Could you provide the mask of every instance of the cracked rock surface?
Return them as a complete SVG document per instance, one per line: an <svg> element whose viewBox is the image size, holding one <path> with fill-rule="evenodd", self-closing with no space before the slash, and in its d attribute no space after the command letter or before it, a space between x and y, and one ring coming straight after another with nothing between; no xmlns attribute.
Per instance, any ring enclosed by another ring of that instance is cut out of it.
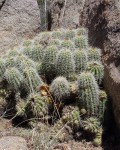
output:
<svg viewBox="0 0 120 150"><path fill-rule="evenodd" d="M17 45L21 42L22 38L29 38L33 36L39 31L40 27L40 15L38 5L36 0L0 0L0 52L1 52L8 49L13 47L13 46Z"/></svg>

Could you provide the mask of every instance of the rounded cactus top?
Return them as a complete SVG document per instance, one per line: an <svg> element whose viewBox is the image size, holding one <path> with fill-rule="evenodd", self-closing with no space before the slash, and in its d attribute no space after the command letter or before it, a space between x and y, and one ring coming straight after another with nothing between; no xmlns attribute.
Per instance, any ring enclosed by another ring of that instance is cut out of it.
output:
<svg viewBox="0 0 120 150"><path fill-rule="evenodd" d="M90 47L88 50L88 60L91 61L101 61L101 49L97 48Z"/></svg>
<svg viewBox="0 0 120 150"><path fill-rule="evenodd" d="M69 83L65 77L60 76L55 79L53 81L50 87L50 91L55 98L55 100L58 100L59 101L67 97L70 93L70 87Z"/></svg>
<svg viewBox="0 0 120 150"><path fill-rule="evenodd" d="M77 81L79 89L82 89L91 88L94 84L94 88L95 86L97 90L98 88L97 83L93 75L89 72L82 72L78 77Z"/></svg>
<svg viewBox="0 0 120 150"><path fill-rule="evenodd" d="M80 35L87 36L88 36L88 32L87 28L82 27L80 28L79 28L76 30L76 34L82 36Z"/></svg>

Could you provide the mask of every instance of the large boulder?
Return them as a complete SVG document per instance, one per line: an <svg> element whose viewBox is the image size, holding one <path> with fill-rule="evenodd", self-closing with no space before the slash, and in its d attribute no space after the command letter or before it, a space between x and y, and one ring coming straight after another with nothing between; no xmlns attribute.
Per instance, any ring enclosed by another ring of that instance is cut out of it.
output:
<svg viewBox="0 0 120 150"><path fill-rule="evenodd" d="M39 31L40 27L40 17L39 8L36 0L0 0L0 52L1 52L8 49L8 48L12 48L13 46L17 45L21 42L23 38L29 38L33 36Z"/></svg>
<svg viewBox="0 0 120 150"><path fill-rule="evenodd" d="M79 1L73 0L57 0L53 2L52 0L51 0L50 5L49 3L50 9L49 20L47 20L51 22L51 29L60 28L58 27L69 28L77 28L75 27L79 26L79 17L83 8L84 4L84 0ZM51 13L51 18L50 16Z"/></svg>
<svg viewBox="0 0 120 150"><path fill-rule="evenodd" d="M12 136L4 136L6 137L2 137L0 140L0 150L28 150L27 143L25 139L24 138L15 136L16 137Z"/></svg>
<svg viewBox="0 0 120 150"><path fill-rule="evenodd" d="M103 58L103 63L105 67L104 86L110 97L111 97L113 106L113 110L116 122L119 128L120 128L120 79L120 39L119 41L120 33L120 6L120 1L118 0L103 0L99 1L93 0L86 0L84 7L83 12L80 18L80 25L85 26L89 29L89 33L90 45L100 47L103 51L102 50Z"/></svg>

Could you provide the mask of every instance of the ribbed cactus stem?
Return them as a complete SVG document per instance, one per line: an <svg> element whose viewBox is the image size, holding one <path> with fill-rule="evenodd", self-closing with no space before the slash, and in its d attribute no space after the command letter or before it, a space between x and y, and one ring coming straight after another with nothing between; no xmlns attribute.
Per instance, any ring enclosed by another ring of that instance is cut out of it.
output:
<svg viewBox="0 0 120 150"><path fill-rule="evenodd" d="M5 67L5 60L1 58L0 59L0 78L2 78L4 74L6 68Z"/></svg>
<svg viewBox="0 0 120 150"><path fill-rule="evenodd" d="M7 81L9 85L9 88L13 90L18 90L20 87L23 81L23 76L22 75L17 68L8 68L7 70L6 68L5 75L4 73L5 78Z"/></svg>
<svg viewBox="0 0 120 150"><path fill-rule="evenodd" d="M63 50L60 50L57 56L56 67L57 75L61 75L65 77L69 77L72 73L73 75L75 71L75 64L72 53L70 50L66 49L61 49Z"/></svg>
<svg viewBox="0 0 120 150"><path fill-rule="evenodd" d="M37 87L42 85L43 83L42 79L40 78L38 72L33 68L31 67L27 68L27 67L23 70L24 78L24 79L29 88L30 88L31 92L32 92L36 91Z"/></svg>
<svg viewBox="0 0 120 150"><path fill-rule="evenodd" d="M81 109L83 108L87 111L87 115L90 116L96 116L98 112L99 100L99 89L96 81L95 80L94 76L90 73L88 72L85 72L81 73L78 77L77 81L78 87L79 101Z"/></svg>
<svg viewBox="0 0 120 150"><path fill-rule="evenodd" d="M28 97L28 101L26 105L26 112L28 116L31 114L33 116L29 116L31 117L35 117L37 119L42 118L40 119L44 119L44 118L48 111L47 102L45 98L44 97L40 97L42 96L38 93L34 93L36 94L32 94Z"/></svg>
<svg viewBox="0 0 120 150"><path fill-rule="evenodd" d="M50 91L51 93L54 97L56 101L62 101L70 95L70 87L69 82L66 80L67 79L61 76L59 77L58 77L55 79L53 81L50 86Z"/></svg>
<svg viewBox="0 0 120 150"><path fill-rule="evenodd" d="M88 40L86 36L78 36L74 38L75 47L81 49L85 49L87 52L88 46Z"/></svg>
<svg viewBox="0 0 120 150"><path fill-rule="evenodd" d="M97 61L101 62L101 49L97 48L90 47L88 50L88 60L91 61Z"/></svg>
<svg viewBox="0 0 120 150"><path fill-rule="evenodd" d="M69 49L72 51L76 50L75 49L74 43L72 41L68 40L64 40L61 44L61 46L64 50L64 48Z"/></svg>
<svg viewBox="0 0 120 150"><path fill-rule="evenodd" d="M75 36L75 31L71 30L66 30L65 37L67 39L68 39L72 40Z"/></svg>
<svg viewBox="0 0 120 150"><path fill-rule="evenodd" d="M42 63L42 67L44 72L46 76L49 76L51 73L51 75L55 74L55 63L56 57L58 50L56 46L48 46L46 49L44 57L44 61Z"/></svg>
<svg viewBox="0 0 120 150"><path fill-rule="evenodd" d="M86 70L87 64L87 55L85 51L81 50L75 50L73 54L74 54L75 66L75 72L78 74Z"/></svg>
<svg viewBox="0 0 120 150"><path fill-rule="evenodd" d="M93 62L89 62L87 65L87 71L89 71L93 74L95 78L99 85L100 84L101 84L104 74L104 68L102 64L96 61L91 61Z"/></svg>
<svg viewBox="0 0 120 150"><path fill-rule="evenodd" d="M99 102L100 100L99 105L99 111L98 116L101 122L102 120L103 122L105 110L106 109L107 95L105 91L101 90L99 92Z"/></svg>

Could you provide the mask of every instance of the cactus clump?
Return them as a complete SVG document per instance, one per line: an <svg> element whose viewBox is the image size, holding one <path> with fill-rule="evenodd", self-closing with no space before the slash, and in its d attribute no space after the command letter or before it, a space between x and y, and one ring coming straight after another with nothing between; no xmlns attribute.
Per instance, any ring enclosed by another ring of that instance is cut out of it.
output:
<svg viewBox="0 0 120 150"><path fill-rule="evenodd" d="M57 78L53 80L52 84L50 86L50 91L51 93L54 97L56 101L62 101L70 95L70 87L69 82L65 79L67 78L61 77L57 77Z"/></svg>
<svg viewBox="0 0 120 150"><path fill-rule="evenodd" d="M69 49L72 51L74 51L75 47L74 48L74 43L71 42L73 41L68 40L64 40L61 44L61 46L64 50L64 48Z"/></svg>
<svg viewBox="0 0 120 150"><path fill-rule="evenodd" d="M5 62L3 58L0 58L0 78L2 78L4 74L6 68L5 67Z"/></svg>
<svg viewBox="0 0 120 150"><path fill-rule="evenodd" d="M94 48L90 47L88 50L88 60L91 61L97 61L101 62L101 50L98 48Z"/></svg>
<svg viewBox="0 0 120 150"><path fill-rule="evenodd" d="M38 86L42 85L43 83L42 79L39 77L39 75L35 69L31 67L27 68L27 67L23 70L24 80L27 86L27 89L29 87L32 92L34 92Z"/></svg>
<svg viewBox="0 0 120 150"><path fill-rule="evenodd" d="M66 39L72 40L75 36L75 31L71 30L67 30L65 36Z"/></svg>
<svg viewBox="0 0 120 150"><path fill-rule="evenodd" d="M99 111L98 116L101 122L102 121L103 121L105 110L106 108L107 96L106 92L102 90L100 90L99 93L99 102L100 100L99 105Z"/></svg>
<svg viewBox="0 0 120 150"><path fill-rule="evenodd" d="M71 128L75 129L75 128L79 127L80 123L80 113L78 108L73 108L75 109L71 112L67 113L63 115L62 120L63 122L68 124Z"/></svg>
<svg viewBox="0 0 120 150"><path fill-rule="evenodd" d="M32 56L31 47L25 47L23 50L23 54L29 57L30 59Z"/></svg>
<svg viewBox="0 0 120 150"><path fill-rule="evenodd" d="M77 35L82 36L88 36L88 30L85 28L78 28L76 31Z"/></svg>
<svg viewBox="0 0 120 150"><path fill-rule="evenodd" d="M35 94L31 94L28 99L28 101L26 105L26 112L28 117L30 115L31 118L31 115L37 119L38 118L43 118L43 120L48 111L46 99L37 93Z"/></svg>
<svg viewBox="0 0 120 150"><path fill-rule="evenodd" d="M75 72L78 74L81 72L86 70L87 64L87 57L86 53L82 50L75 50L74 53L75 67Z"/></svg>
<svg viewBox="0 0 120 150"><path fill-rule="evenodd" d="M104 74L104 68L102 64L96 61L91 61L93 62L89 62L87 66L87 71L89 71L93 74L95 78L99 85L100 84L101 84Z"/></svg>
<svg viewBox="0 0 120 150"><path fill-rule="evenodd" d="M91 118L86 118L86 119L82 121L83 127L84 130L88 132L96 134L98 131L100 127L100 124L98 120L96 119L98 118L89 117Z"/></svg>
<svg viewBox="0 0 120 150"><path fill-rule="evenodd" d="M9 85L9 88L13 90L18 90L20 87L23 81L23 76L19 71L17 68L9 68L7 69L6 70L4 76L7 81Z"/></svg>
<svg viewBox="0 0 120 150"><path fill-rule="evenodd" d="M57 56L56 65L56 67L57 75L61 75L65 77L69 77L72 73L73 75L75 71L75 63L73 58L72 53L71 51L66 49L61 49L63 50L60 50Z"/></svg>
<svg viewBox="0 0 120 150"><path fill-rule="evenodd" d="M44 70L45 75L50 75L51 73L51 75L55 74L55 63L56 57L58 50L56 46L48 46L46 49L44 57L44 60L42 64L43 72Z"/></svg>
<svg viewBox="0 0 120 150"><path fill-rule="evenodd" d="M88 40L86 36L77 36L77 38L76 36L74 40L75 46L76 48L83 49L87 50L88 48Z"/></svg>
<svg viewBox="0 0 120 150"><path fill-rule="evenodd" d="M102 132L103 132L102 128L99 128L99 129L95 136L93 143L96 147L101 146L102 142Z"/></svg>
<svg viewBox="0 0 120 150"><path fill-rule="evenodd" d="M78 100L80 104L81 109L83 109L83 108L87 111L86 115L89 116L96 116L98 112L99 100L99 91L97 83L95 80L94 76L90 73L88 72L84 72L82 73L78 76L77 82L78 86L78 88L79 100Z"/></svg>

